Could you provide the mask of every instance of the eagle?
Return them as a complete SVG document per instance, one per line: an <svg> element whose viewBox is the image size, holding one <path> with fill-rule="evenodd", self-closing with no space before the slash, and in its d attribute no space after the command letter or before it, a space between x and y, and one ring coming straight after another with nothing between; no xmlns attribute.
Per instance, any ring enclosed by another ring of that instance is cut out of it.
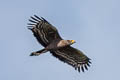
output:
<svg viewBox="0 0 120 80"><path fill-rule="evenodd" d="M72 66L76 70L79 72L82 71L83 73L86 69L87 71L89 66L90 67L91 62L90 61L91 59L86 56L83 52L71 46L71 45L75 43L75 40L66 40L62 39L62 38L59 34L57 29L45 19L43 17L39 17L36 15L32 16L31 16L29 20L31 22L29 23L28 24L28 29L31 30L34 36L37 40L44 48L42 49L31 53L30 56L39 56L39 55L44 53L49 52L55 57L59 59L59 60Z"/></svg>

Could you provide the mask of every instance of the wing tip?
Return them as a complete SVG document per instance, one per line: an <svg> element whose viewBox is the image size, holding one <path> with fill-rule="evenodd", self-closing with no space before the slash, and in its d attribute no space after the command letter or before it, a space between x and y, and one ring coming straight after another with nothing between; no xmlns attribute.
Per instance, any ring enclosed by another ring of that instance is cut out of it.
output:
<svg viewBox="0 0 120 80"><path fill-rule="evenodd" d="M91 66L89 65L93 63L89 60L92 60L88 58L86 61L87 62L75 64L77 65L72 67L76 68L74 69L76 70L80 73L81 72L86 72L84 71L89 69L87 68Z"/></svg>
<svg viewBox="0 0 120 80"><path fill-rule="evenodd" d="M32 15L34 16L30 16L30 19L27 19L31 22L27 24L29 25L33 25L33 26L41 22L42 20L42 22L46 22L46 23L50 24L46 19L42 17L38 17L37 15Z"/></svg>

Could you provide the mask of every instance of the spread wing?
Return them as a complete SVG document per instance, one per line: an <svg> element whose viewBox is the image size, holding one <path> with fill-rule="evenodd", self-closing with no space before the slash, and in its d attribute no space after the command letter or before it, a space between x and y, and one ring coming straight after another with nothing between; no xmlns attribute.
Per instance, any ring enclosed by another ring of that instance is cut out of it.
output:
<svg viewBox="0 0 120 80"><path fill-rule="evenodd" d="M29 29L33 32L33 34L36 38L40 44L41 44L45 47L49 44L54 40L57 39L61 40L62 39L59 34L56 28L52 25L46 20L42 17L40 19L38 16L34 15L34 17L30 17L32 18L28 20L32 23L27 24L29 25L28 28Z"/></svg>
<svg viewBox="0 0 120 80"><path fill-rule="evenodd" d="M74 67L76 71L77 70L80 72L81 69L84 73L85 68L87 71L88 69L88 65L90 68L90 63L91 63L89 58L85 55L79 50L70 46L65 47L67 48L62 48L58 50L52 52L51 50L52 55L59 59L60 60Z"/></svg>

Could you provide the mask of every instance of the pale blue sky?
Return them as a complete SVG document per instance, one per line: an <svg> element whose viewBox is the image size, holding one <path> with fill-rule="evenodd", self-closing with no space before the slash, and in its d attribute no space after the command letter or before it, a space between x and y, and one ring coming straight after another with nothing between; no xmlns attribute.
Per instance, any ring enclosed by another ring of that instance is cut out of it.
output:
<svg viewBox="0 0 120 80"><path fill-rule="evenodd" d="M119 80L120 78L120 22L120 0L18 0L0 0L0 47L1 51L0 62L0 80ZM49 54L49 52L45 54L41 55L37 57L30 57L29 54L34 51L36 51L42 48L43 48L36 40L33 36L31 32L26 27L30 16L34 15L35 14L43 17L46 19L58 29L59 29L59 32L63 38L68 39L72 39L76 40L76 42L73 46L83 51L88 57L92 59L92 64L88 71L84 73L79 73L76 71L70 66L60 61Z"/></svg>

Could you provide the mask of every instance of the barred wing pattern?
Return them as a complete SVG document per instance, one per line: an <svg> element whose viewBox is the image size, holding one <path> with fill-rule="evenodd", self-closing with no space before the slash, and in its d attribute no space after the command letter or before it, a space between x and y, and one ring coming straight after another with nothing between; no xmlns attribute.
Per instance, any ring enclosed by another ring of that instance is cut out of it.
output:
<svg viewBox="0 0 120 80"><path fill-rule="evenodd" d="M33 33L36 38L40 44L41 44L45 47L49 44L54 40L56 39L60 39L61 40L62 39L59 34L56 28L53 26L46 20L42 17L40 19L38 16L34 15L34 17L30 17L32 18L28 20L32 23L28 23L29 27L28 25L28 29L30 29Z"/></svg>
<svg viewBox="0 0 120 80"><path fill-rule="evenodd" d="M77 69L79 72L82 71L84 72L85 68L87 71L89 66L90 68L90 63L91 63L89 58L85 55L79 50L70 46L66 46L68 47L62 48L60 49L52 52L51 50L52 55L59 59L60 60L74 67L76 71Z"/></svg>

